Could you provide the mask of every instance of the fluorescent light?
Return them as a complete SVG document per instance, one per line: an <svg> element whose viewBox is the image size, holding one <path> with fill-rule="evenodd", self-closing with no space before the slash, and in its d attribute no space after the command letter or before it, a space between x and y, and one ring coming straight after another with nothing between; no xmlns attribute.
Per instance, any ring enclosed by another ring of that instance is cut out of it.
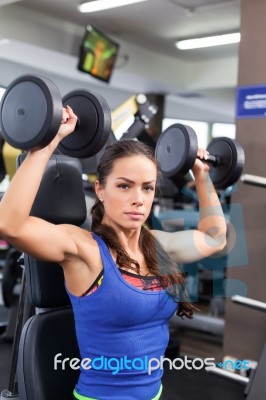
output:
<svg viewBox="0 0 266 400"><path fill-rule="evenodd" d="M148 0L92 0L78 6L79 11L83 13L95 12L104 10L118 7L132 4L142 2Z"/></svg>
<svg viewBox="0 0 266 400"><path fill-rule="evenodd" d="M215 46L230 44L240 42L240 33L233 33L229 34L226 34L214 36L199 38L183 40L177 42L176 45L177 48L183 50L199 48Z"/></svg>

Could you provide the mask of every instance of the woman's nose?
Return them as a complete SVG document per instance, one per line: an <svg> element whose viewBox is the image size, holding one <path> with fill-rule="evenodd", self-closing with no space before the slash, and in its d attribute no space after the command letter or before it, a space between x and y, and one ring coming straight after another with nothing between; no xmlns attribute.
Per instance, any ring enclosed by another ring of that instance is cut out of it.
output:
<svg viewBox="0 0 266 400"><path fill-rule="evenodd" d="M143 205L143 202L139 201L135 201L131 204L133 205L137 205L135 206L139 207Z"/></svg>
<svg viewBox="0 0 266 400"><path fill-rule="evenodd" d="M140 191L136 190L134 193L132 200L132 205L134 205L138 206L138 207L143 205L143 200L142 195Z"/></svg>

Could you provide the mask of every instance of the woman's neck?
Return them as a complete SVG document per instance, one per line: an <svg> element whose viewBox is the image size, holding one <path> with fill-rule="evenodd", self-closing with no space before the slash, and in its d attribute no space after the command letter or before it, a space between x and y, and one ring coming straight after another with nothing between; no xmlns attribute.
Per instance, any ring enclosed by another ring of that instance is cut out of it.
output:
<svg viewBox="0 0 266 400"><path fill-rule="evenodd" d="M106 225L111 227L116 233L121 244L129 255L131 253L136 253L140 252L139 243L140 234L141 230L141 227L140 227L136 229L124 229L112 223L104 218L101 222Z"/></svg>

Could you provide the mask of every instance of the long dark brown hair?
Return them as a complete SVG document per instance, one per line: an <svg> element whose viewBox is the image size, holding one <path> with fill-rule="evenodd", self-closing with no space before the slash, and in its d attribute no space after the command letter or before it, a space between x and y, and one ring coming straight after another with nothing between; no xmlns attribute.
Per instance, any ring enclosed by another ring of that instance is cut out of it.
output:
<svg viewBox="0 0 266 400"><path fill-rule="evenodd" d="M144 256L149 272L159 278L162 286L178 304L177 309L177 315L192 318L193 311L197 309L189 300L185 287L185 278L178 268L177 263L171 259L171 258L156 239L149 231L148 227L142 226L139 239L139 247ZM127 139L118 141L111 145L107 146L100 160L97 170L97 178L101 186L104 187L107 178L112 171L114 162L120 158L129 157L137 155L141 155L146 157L153 162L156 167L158 176L160 172L159 164L154 155L153 149L143 143L136 140ZM104 215L104 204L97 198L91 210L92 219L91 226L92 231L101 236L110 249L114 250L117 256L116 263L120 268L133 269L140 274L140 267L137 261L131 259L120 242L118 236L112 227L102 223Z"/></svg>

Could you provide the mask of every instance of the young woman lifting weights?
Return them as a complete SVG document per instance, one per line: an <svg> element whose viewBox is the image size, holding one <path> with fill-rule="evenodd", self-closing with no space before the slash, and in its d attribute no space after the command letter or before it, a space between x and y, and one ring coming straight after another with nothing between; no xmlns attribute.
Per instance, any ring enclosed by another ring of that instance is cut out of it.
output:
<svg viewBox="0 0 266 400"><path fill-rule="evenodd" d="M218 197L208 174L209 166L197 158L192 169L194 175L199 204L200 215L197 229L179 232L166 232L146 229L145 222L151 212L159 170L159 165L150 148L135 140L124 140L107 147L99 163L95 191L97 199L91 211L92 215L91 231L67 224L55 225L30 215L30 211L39 187L47 162L61 140L74 131L77 118L70 107L63 110L64 117L57 134L50 144L39 150L30 151L13 178L0 204L0 234L15 247L39 259L53 261L62 265L67 291L74 309L76 331L81 357L92 359L102 357L120 359L126 356L127 361L155 358L159 359L164 353L169 341L168 321L175 312L180 316L192 317L194 308L186 296L184 288L184 279L177 267L178 263L188 263L210 256L224 248L226 241L226 224ZM153 400L161 398L162 390L161 380L163 371L158 368L149 373L146 368L130 367L128 363L114 375L113 369L81 368L79 380L74 390L74 399L121 400ZM204 162L207 152L200 148L198 155Z"/></svg>

